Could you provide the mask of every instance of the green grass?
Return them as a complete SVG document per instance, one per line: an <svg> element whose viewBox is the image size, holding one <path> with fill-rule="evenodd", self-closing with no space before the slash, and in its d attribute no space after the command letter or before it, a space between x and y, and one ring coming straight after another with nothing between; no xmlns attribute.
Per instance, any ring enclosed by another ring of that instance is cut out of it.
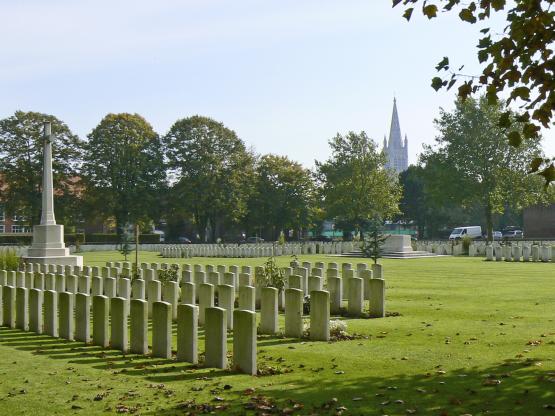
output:
<svg viewBox="0 0 555 416"><path fill-rule="evenodd" d="M17 415L91 414L116 413L119 404L144 415L201 414L203 410L224 414L255 414L255 410L246 410L245 405L254 402L283 409L297 407L295 414L334 414L344 406L343 415L407 415L414 411L421 415L541 415L555 413L543 407L555 404L555 268L549 263L506 263L486 262L478 258L440 258L383 261L387 288L387 309L401 315L380 319L348 319L348 330L369 338L331 343L304 342L276 337L260 337L258 343L258 365L274 375L252 377L219 370L196 368L186 363L122 354L118 352L2 328L0 336L0 414ZM141 253L141 260L211 264L261 265L265 259L162 259L153 253ZM118 260L122 256L114 253L85 253L85 263L102 266L107 260ZM343 258L303 255L299 260L343 262ZM285 265L290 258L280 258Z"/></svg>

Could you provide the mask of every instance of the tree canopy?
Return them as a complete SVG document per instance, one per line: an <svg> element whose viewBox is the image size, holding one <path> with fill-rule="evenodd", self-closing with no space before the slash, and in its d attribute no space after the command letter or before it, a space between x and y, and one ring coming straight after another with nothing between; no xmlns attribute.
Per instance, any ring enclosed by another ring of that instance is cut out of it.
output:
<svg viewBox="0 0 555 416"><path fill-rule="evenodd" d="M253 163L253 156L242 140L238 138L235 132L227 128L221 123L207 117L194 116L176 121L164 137L165 150L169 168L175 175L175 182L172 192L172 200L193 217L198 233L203 241L208 237L214 242L219 227L225 224L237 224L246 215L248 197L252 191ZM211 235L205 236L209 225L211 230Z"/></svg>
<svg viewBox="0 0 555 416"><path fill-rule="evenodd" d="M460 20L469 24L483 23L487 26L480 30L481 36L477 46L478 59L483 65L482 73L471 76L461 74L462 67L453 69L448 57L444 57L435 68L440 72L445 72L445 77L435 76L432 81L432 87L437 90L441 88L450 89L459 82L458 95L463 99L480 90L484 90L489 104L497 103L502 93L507 95L509 105L512 101L519 106L518 113L511 117L507 108L497 122L501 128L509 128L513 122L522 124L519 129L510 129L507 137L512 146L518 146L525 140L538 138L541 127L551 127L555 108L555 58L553 47L555 40L555 13L552 8L554 0L489 0L471 1L451 0L392 0L393 7L401 4L405 6L404 17L409 21L418 2L422 4L422 13L430 19L436 18L440 10L444 12L457 12ZM537 157L531 160L530 171L539 173L548 183L555 180L555 168L552 159ZM507 24L501 33L492 30L487 24L494 15L503 13Z"/></svg>
<svg viewBox="0 0 555 416"><path fill-rule="evenodd" d="M26 217L30 226L40 222L43 163L43 124L47 121L51 122L54 140L52 162L56 210L57 218L62 222L74 222L75 210L71 209L74 205L79 188L77 177L82 159L82 142L68 127L64 122L51 115L34 112L16 111L13 116L0 120L0 184L0 196L5 205L7 213L13 214L17 213Z"/></svg>
<svg viewBox="0 0 555 416"><path fill-rule="evenodd" d="M392 171L385 168L386 156L364 132L358 133L350 132L343 136L339 134L329 141L332 152L331 158L324 162L316 162L317 175L319 182L319 190L322 196L324 209L328 218L334 218L338 226L345 231L363 230L370 220L376 217L387 219L398 213L398 205L402 190L398 183L397 175Z"/></svg>
<svg viewBox="0 0 555 416"><path fill-rule="evenodd" d="M439 117L435 122L439 133L435 146L427 147L421 158L423 164L434 166L434 174L427 177L428 191L432 198L453 201L469 208L475 204L483 208L489 240L492 236L492 214L503 212L506 206L510 206L518 210L542 200L544 194L539 177L527 174L529 160L535 157L541 157L540 138L531 138L518 147L511 146L506 140L507 130L498 126L499 118L505 114L505 107L501 104L490 105L485 97L478 99L469 98L464 101L458 100L452 113L442 110ZM513 129L525 127L515 121L511 124Z"/></svg>
<svg viewBox="0 0 555 416"><path fill-rule="evenodd" d="M140 220L156 217L160 204L157 199L164 185L165 177L162 148L159 137L148 122L138 114L108 114L88 136L88 141L85 146L85 162L83 168L85 178L87 203L93 213L97 213L105 218L111 216L115 217L118 233L121 233L124 226L136 223Z"/></svg>
<svg viewBox="0 0 555 416"><path fill-rule="evenodd" d="M299 163L292 161L287 157L274 155L264 155L257 161L255 170L254 191L249 201L249 213L248 218L251 227L266 229L265 236L276 240L281 231L294 230L298 231L309 227L315 203L314 198L314 182L310 171L302 167Z"/></svg>

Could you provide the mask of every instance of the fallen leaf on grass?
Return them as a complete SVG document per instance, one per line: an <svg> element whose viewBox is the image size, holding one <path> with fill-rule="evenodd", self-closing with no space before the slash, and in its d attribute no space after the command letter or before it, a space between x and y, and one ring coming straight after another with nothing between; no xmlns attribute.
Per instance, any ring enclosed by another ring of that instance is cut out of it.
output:
<svg viewBox="0 0 555 416"><path fill-rule="evenodd" d="M485 379L482 384L482 385L487 386L495 386L501 384L501 380L495 379Z"/></svg>

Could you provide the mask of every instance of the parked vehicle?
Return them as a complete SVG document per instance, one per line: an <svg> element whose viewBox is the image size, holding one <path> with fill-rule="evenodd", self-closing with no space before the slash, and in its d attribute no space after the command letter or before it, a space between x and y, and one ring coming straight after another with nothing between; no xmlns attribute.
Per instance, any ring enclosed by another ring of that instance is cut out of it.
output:
<svg viewBox="0 0 555 416"><path fill-rule="evenodd" d="M333 240L332 238L324 235L320 235L318 236L312 237L311 236L310 241L321 242L332 242Z"/></svg>
<svg viewBox="0 0 555 416"><path fill-rule="evenodd" d="M481 238L482 232L481 226L467 226L465 227L458 227L453 230L449 236L449 240L458 240L463 238L463 237L467 236L473 239Z"/></svg>
<svg viewBox="0 0 555 416"><path fill-rule="evenodd" d="M165 232L160 230L153 230L152 234L158 234L160 237L160 243L164 243L165 241Z"/></svg>
<svg viewBox="0 0 555 416"><path fill-rule="evenodd" d="M501 231L493 231L493 240L500 240L502 239L503 235Z"/></svg>
<svg viewBox="0 0 555 416"><path fill-rule="evenodd" d="M521 230L509 230L511 231L507 231L503 236L503 238L510 239L523 239L524 237L523 231Z"/></svg>
<svg viewBox="0 0 555 416"><path fill-rule="evenodd" d="M179 237L178 238L178 242L181 244L190 244L192 243L191 240L186 237L182 236L181 236Z"/></svg>
<svg viewBox="0 0 555 416"><path fill-rule="evenodd" d="M265 240L263 238L259 237L248 237L246 241L248 243L263 243Z"/></svg>

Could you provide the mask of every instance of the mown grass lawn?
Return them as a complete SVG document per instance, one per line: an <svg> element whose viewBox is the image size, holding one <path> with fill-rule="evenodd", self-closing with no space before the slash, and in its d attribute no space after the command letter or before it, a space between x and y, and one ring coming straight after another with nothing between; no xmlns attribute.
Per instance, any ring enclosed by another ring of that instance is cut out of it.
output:
<svg viewBox="0 0 555 416"><path fill-rule="evenodd" d="M0 415L110 414L129 412L146 415L199 414L212 411L218 414L252 414L435 415L555 415L555 266L548 263L506 263L486 262L479 258L440 257L427 259L383 260L387 289L387 309L401 315L380 319L348 319L348 332L361 335L359 339L332 343L304 342L276 337L260 337L258 344L259 367L266 375L251 377L226 371L197 368L185 363L123 354L118 352L4 328L0 329ZM154 253L141 253L141 261L260 265L265 259L162 259ZM85 253L85 263L102 266L105 261L121 259L119 253ZM302 256L299 260L343 262L348 259L322 256ZM290 258L279 258L280 263L287 264Z"/></svg>

